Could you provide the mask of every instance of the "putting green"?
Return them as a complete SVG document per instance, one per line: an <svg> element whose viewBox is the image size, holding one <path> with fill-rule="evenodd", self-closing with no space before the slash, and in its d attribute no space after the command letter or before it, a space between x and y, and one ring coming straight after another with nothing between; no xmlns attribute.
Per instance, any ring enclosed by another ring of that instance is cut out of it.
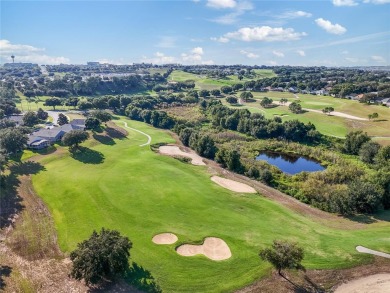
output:
<svg viewBox="0 0 390 293"><path fill-rule="evenodd" d="M315 222L256 194L242 194L229 191L212 182L206 167L187 164L170 157L151 152L149 146L139 147L147 139L144 135L128 129L128 137L104 144L91 140L83 145L89 148L88 155L74 159L66 151L45 156L39 159L46 169L33 177L33 183L36 191L43 199L49 208L54 219L60 246L63 251L69 252L76 247L77 243L89 237L93 229L104 227L118 230L132 240L131 259L151 272L164 291L169 292L221 292L232 291L251 283L269 272L271 266L258 258L258 250L271 244L274 239L286 239L297 241L305 250L304 265L308 268L339 268L355 265L370 260L372 256L358 253L355 249L356 245L362 245L379 251L390 252L389 223L381 221L359 230L337 230ZM197 244L206 237L217 237L223 239L231 250L232 257L226 260L215 262L203 256L181 257L174 248L187 243ZM143 123L126 120L130 127L138 129L152 136L152 142L174 142L167 132L153 128ZM177 235L178 241L173 245L156 245L151 240L154 235L168 231Z"/></svg>

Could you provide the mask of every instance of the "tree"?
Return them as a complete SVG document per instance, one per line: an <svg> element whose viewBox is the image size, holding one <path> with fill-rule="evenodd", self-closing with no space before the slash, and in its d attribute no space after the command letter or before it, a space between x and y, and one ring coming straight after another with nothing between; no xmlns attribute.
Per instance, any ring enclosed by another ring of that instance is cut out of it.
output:
<svg viewBox="0 0 390 293"><path fill-rule="evenodd" d="M31 127L37 124L38 124L39 120L36 114L32 111L28 111L23 117L23 124L27 126Z"/></svg>
<svg viewBox="0 0 390 293"><path fill-rule="evenodd" d="M71 130L62 137L62 143L67 146L69 146L69 149L72 151L78 148L80 143L81 143L88 139L89 135L86 131L80 130Z"/></svg>
<svg viewBox="0 0 390 293"><path fill-rule="evenodd" d="M115 112L118 107L119 109L121 102L120 104L120 99L115 97L113 97L108 100L108 105L109 107L114 109Z"/></svg>
<svg viewBox="0 0 390 293"><path fill-rule="evenodd" d="M368 116L369 120L373 119L377 119L379 116L379 114L375 112L376 113L369 114Z"/></svg>
<svg viewBox="0 0 390 293"><path fill-rule="evenodd" d="M377 154L380 148L380 146L377 142L371 141L366 141L361 147L359 151L359 156L362 161L369 164L373 163L374 159L374 158Z"/></svg>
<svg viewBox="0 0 390 293"><path fill-rule="evenodd" d="M362 145L368 141L370 141L370 137L366 134L368 133L364 133L361 131L357 131L353 132L353 131L346 135L346 139L344 143L344 149L345 153L350 154L357 155Z"/></svg>
<svg viewBox="0 0 390 293"><path fill-rule="evenodd" d="M333 107L326 107L323 109L322 110L323 113L328 115L335 110L334 109Z"/></svg>
<svg viewBox="0 0 390 293"><path fill-rule="evenodd" d="M69 122L69 120L67 116L66 116L62 113L60 113L57 120L57 124L61 126L65 124L68 124Z"/></svg>
<svg viewBox="0 0 390 293"><path fill-rule="evenodd" d="M44 104L46 106L52 106L55 111L55 107L58 106L62 105L62 100L58 98L54 97L53 97L46 99L46 100Z"/></svg>
<svg viewBox="0 0 390 293"><path fill-rule="evenodd" d="M227 98L226 96L226 101L231 104L237 104L237 100L238 101L236 97L232 96L228 96Z"/></svg>
<svg viewBox="0 0 390 293"><path fill-rule="evenodd" d="M206 90L202 90L199 92L199 96L204 98L208 98L210 95L210 91Z"/></svg>
<svg viewBox="0 0 390 293"><path fill-rule="evenodd" d="M260 105L264 108L266 108L270 106L273 102L273 100L271 98L265 97L261 100Z"/></svg>
<svg viewBox="0 0 390 293"><path fill-rule="evenodd" d="M48 116L48 113L46 112L41 108L39 108L37 112L37 115L38 119L43 120L47 120Z"/></svg>
<svg viewBox="0 0 390 293"><path fill-rule="evenodd" d="M4 129L0 130L0 150L2 150L5 154L14 153L22 151L28 140L27 135L23 133L20 129L11 127Z"/></svg>
<svg viewBox="0 0 390 293"><path fill-rule="evenodd" d="M110 113L107 112L102 110L96 110L91 113L91 117L95 118L102 122L103 123L105 123L111 120L112 117L111 117Z"/></svg>
<svg viewBox="0 0 390 293"><path fill-rule="evenodd" d="M129 251L132 247L132 243L127 237L121 236L119 232L114 230L103 229L98 233L94 231L88 240L85 240L77 245L77 249L71 252L70 257L73 263L71 274L72 277L78 280L84 279L87 285L94 284L98 284L105 280L113 280L115 277L124 275L128 268L130 253Z"/></svg>
<svg viewBox="0 0 390 293"><path fill-rule="evenodd" d="M240 98L244 100L246 102L251 99L253 98L253 94L250 92L244 92L246 91L242 92L240 95Z"/></svg>
<svg viewBox="0 0 390 293"><path fill-rule="evenodd" d="M294 113L297 114L301 113L302 112L302 108L300 104L296 102L292 102L289 106L289 110Z"/></svg>
<svg viewBox="0 0 390 293"><path fill-rule="evenodd" d="M100 125L100 121L97 119L93 117L90 117L85 120L85 125L86 129L94 130L98 128Z"/></svg>
<svg viewBox="0 0 390 293"><path fill-rule="evenodd" d="M211 94L215 97L217 97L221 95L221 93L219 89L213 89L212 91L211 89Z"/></svg>
<svg viewBox="0 0 390 293"><path fill-rule="evenodd" d="M302 269L301 261L303 260L304 254L303 248L300 247L295 243L290 242L282 240L274 240L271 248L266 248L261 250L259 254L262 260L270 262L278 271L279 275L282 275L280 270L287 269Z"/></svg>
<svg viewBox="0 0 390 293"><path fill-rule="evenodd" d="M231 86L222 86L221 88L221 92L225 94L230 94L233 90Z"/></svg>
<svg viewBox="0 0 390 293"><path fill-rule="evenodd" d="M283 105L287 103L288 101L288 99L286 98L282 98L281 100L280 98L280 102L279 100L280 104L282 104Z"/></svg>

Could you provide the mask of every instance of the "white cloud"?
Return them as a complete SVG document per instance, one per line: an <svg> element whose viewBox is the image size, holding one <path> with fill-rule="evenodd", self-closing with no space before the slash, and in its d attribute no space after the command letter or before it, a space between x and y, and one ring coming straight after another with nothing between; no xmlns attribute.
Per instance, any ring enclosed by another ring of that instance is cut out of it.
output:
<svg viewBox="0 0 390 293"><path fill-rule="evenodd" d="M202 47L196 47L192 49L187 53L182 53L181 56L181 60L186 64L202 64L209 65L214 64L214 61L212 60L203 60L204 51Z"/></svg>
<svg viewBox="0 0 390 293"><path fill-rule="evenodd" d="M341 53L341 54L346 55L350 54L349 53L349 51L347 50L343 50Z"/></svg>
<svg viewBox="0 0 390 293"><path fill-rule="evenodd" d="M10 59L10 55L15 55L16 62L28 62L42 64L61 64L61 63L65 64L70 62L69 58L64 57L60 57L50 56L45 54L45 48L37 48L29 45L17 44L12 44L10 41L2 39L4 40L0 40L0 58L6 60Z"/></svg>
<svg viewBox="0 0 390 293"><path fill-rule="evenodd" d="M371 59L376 62L381 63L385 63L386 61L384 57L376 55L372 55L374 56L371 56Z"/></svg>
<svg viewBox="0 0 390 293"><path fill-rule="evenodd" d="M283 13L282 14L277 16L277 18L286 19L292 19L304 17L308 18L312 16L312 14L307 12L301 11L287 11Z"/></svg>
<svg viewBox="0 0 390 293"><path fill-rule="evenodd" d="M252 3L246 0L238 2L234 9L235 11L211 20L212 21L221 24L227 25L235 23L239 21L239 17L243 15L246 11L251 10L254 8Z"/></svg>
<svg viewBox="0 0 390 293"><path fill-rule="evenodd" d="M204 53L203 48L199 47L196 47L192 49L191 52L192 53L198 55L203 55Z"/></svg>
<svg viewBox="0 0 390 293"><path fill-rule="evenodd" d="M259 58L260 56L254 53L243 50L240 50L240 53L244 55L248 58L253 59Z"/></svg>
<svg viewBox="0 0 390 293"><path fill-rule="evenodd" d="M208 0L207 2L207 6L210 7L219 9L232 8L236 7L237 3L235 0Z"/></svg>
<svg viewBox="0 0 390 293"><path fill-rule="evenodd" d="M353 0L332 0L333 4L336 6L355 6L359 4Z"/></svg>
<svg viewBox="0 0 390 293"><path fill-rule="evenodd" d="M163 53L159 52L156 52L152 58L148 58L144 56L142 59L143 62L157 64L164 64L177 63L177 59L175 57L171 56L167 56Z"/></svg>
<svg viewBox="0 0 390 293"><path fill-rule="evenodd" d="M230 40L229 39L225 37L220 37L218 38L214 37L209 38L213 41L214 41L222 43L228 43Z"/></svg>
<svg viewBox="0 0 390 293"><path fill-rule="evenodd" d="M271 66L275 66L279 64L275 61L268 61L267 63L271 65Z"/></svg>
<svg viewBox="0 0 390 293"><path fill-rule="evenodd" d="M302 57L306 56L306 55L305 51L301 50L297 50L298 55L302 56Z"/></svg>
<svg viewBox="0 0 390 293"><path fill-rule="evenodd" d="M370 3L377 4L377 5L390 3L390 0L364 0L364 3Z"/></svg>
<svg viewBox="0 0 390 293"><path fill-rule="evenodd" d="M275 50L271 53L274 53L272 54L278 57L283 58L285 56L283 52L277 51Z"/></svg>
<svg viewBox="0 0 390 293"><path fill-rule="evenodd" d="M293 30L295 29L289 28L285 29L280 27L281 28L274 28L267 26L263 26L259 27L246 27L242 28L237 31L225 34L222 38L235 39L248 42L255 41L264 41L268 42L277 41L286 41L299 40L303 36L308 35L304 32L300 33Z"/></svg>
<svg viewBox="0 0 390 293"><path fill-rule="evenodd" d="M319 26L329 33L334 34L340 35L345 33L347 30L346 28L338 24L333 24L329 21L322 18L319 18L314 21L317 23L318 27Z"/></svg>

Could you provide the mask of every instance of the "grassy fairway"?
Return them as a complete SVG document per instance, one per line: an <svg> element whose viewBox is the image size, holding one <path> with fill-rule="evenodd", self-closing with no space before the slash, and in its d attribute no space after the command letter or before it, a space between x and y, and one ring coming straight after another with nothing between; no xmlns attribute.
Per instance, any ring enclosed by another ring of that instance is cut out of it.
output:
<svg viewBox="0 0 390 293"><path fill-rule="evenodd" d="M390 252L389 222L380 222L369 225L363 230L335 230L312 221L258 195L237 194L222 188L212 182L206 167L194 166L152 152L148 146L140 147L147 140L144 135L129 130L129 137L104 145L91 140L83 146L91 148L89 160L96 163L93 157L105 158L99 165L73 159L66 150L44 156L40 161L47 169L33 177L34 188L47 204L54 218L61 249L68 252L75 248L77 243L88 237L94 229L105 227L119 230L133 241L132 260L151 272L165 292L222 292L231 291L248 284L269 272L270 266L258 258L258 250L268 245L276 238L295 240L305 248L304 265L308 268L337 268L349 266L368 260L369 256L357 253L355 245L363 245L370 248ZM181 257L175 251L175 247L182 243L199 241L208 236L219 237L226 241L232 252L232 258L218 263L201 256ZM152 143L174 141L167 133L138 122L126 120L130 126L152 135ZM177 244L156 246L151 240L154 235L162 232L173 232L180 238Z"/></svg>
<svg viewBox="0 0 390 293"><path fill-rule="evenodd" d="M390 108L381 106L362 104L356 101L334 98L330 96L322 96L297 94L299 99L294 96L294 94L287 92L267 92L265 93L253 92L254 98L260 100L265 96L271 98L276 102L283 98L287 98L289 102L300 101L303 108L318 110L322 110L326 107L333 107L336 111L363 118L367 118L369 114L376 112L380 115L376 121L363 121L348 119L341 117L312 112L306 112L302 114L294 114L288 110L288 106L278 106L274 108L269 108L265 109L259 105L259 102L245 104L242 108L247 108L252 112L264 114L268 118L274 117L275 115L280 116L285 120L297 119L305 123L312 122L321 133L332 136L343 137L350 131L355 130L362 130L372 136L389 137L390 121ZM225 105L230 106L224 99L223 102Z"/></svg>
<svg viewBox="0 0 390 293"><path fill-rule="evenodd" d="M219 89L223 86L228 85L230 86L237 83L243 83L252 80L248 78L244 78L240 81L236 75L232 75L225 77L227 78L215 79L208 78L205 76L203 76L178 70L174 70L168 78L168 80L180 81L191 80L195 80L195 89L207 89L205 90ZM272 70L259 69L255 71L257 75L257 79L276 76Z"/></svg>

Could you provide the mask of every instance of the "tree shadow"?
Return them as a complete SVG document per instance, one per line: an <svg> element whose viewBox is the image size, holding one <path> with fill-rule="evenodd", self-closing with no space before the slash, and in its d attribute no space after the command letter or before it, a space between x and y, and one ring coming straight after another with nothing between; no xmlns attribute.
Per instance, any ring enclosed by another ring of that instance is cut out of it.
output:
<svg viewBox="0 0 390 293"><path fill-rule="evenodd" d="M19 195L17 191L18 185L19 187L20 182L16 175L12 174L3 177L2 185L0 186L1 190L0 195L0 230L14 223L14 216L22 211L26 207L22 203L23 199Z"/></svg>
<svg viewBox="0 0 390 293"><path fill-rule="evenodd" d="M293 292L298 293L321 293L325 292L325 289L319 286L315 283L306 275L304 277L305 284L299 284L295 283L282 274L280 274L280 276L293 286Z"/></svg>
<svg viewBox="0 0 390 293"><path fill-rule="evenodd" d="M114 140L113 141L112 137L105 135L101 135L94 133L93 136L94 139L103 144L108 145L114 145L116 144Z"/></svg>
<svg viewBox="0 0 390 293"><path fill-rule="evenodd" d="M6 285L5 281L3 277L9 277L12 271L12 268L8 266L4 265L1 265L0 268L0 290L4 290L6 286Z"/></svg>
<svg viewBox="0 0 390 293"><path fill-rule="evenodd" d="M99 164L103 163L105 158L103 154L100 152L87 148L88 147L79 146L78 149L71 151L71 157L85 164Z"/></svg>
<svg viewBox="0 0 390 293"><path fill-rule="evenodd" d="M375 223L379 221L385 221L390 222L390 210L381 210L373 214L362 214L347 216L345 217L348 218L350 220L361 223L366 224L370 224Z"/></svg>
<svg viewBox="0 0 390 293"><path fill-rule="evenodd" d="M111 138L116 139L125 139L128 137L125 134L118 130L114 128L107 126L105 129L106 132Z"/></svg>
<svg viewBox="0 0 390 293"><path fill-rule="evenodd" d="M158 293L162 292L162 291L158 284L155 282L154 278L149 271L145 269L141 266L134 262L133 262L131 267L129 269L126 274L125 279L128 283L132 285L138 289L144 292L153 293Z"/></svg>
<svg viewBox="0 0 390 293"><path fill-rule="evenodd" d="M13 175L28 175L37 174L42 171L45 171L46 169L44 166L37 162L31 161L24 161L26 162L21 162L13 164L9 167L9 169Z"/></svg>
<svg viewBox="0 0 390 293"><path fill-rule="evenodd" d="M389 120L386 119L377 119L373 120L370 121L374 122L385 122Z"/></svg>

